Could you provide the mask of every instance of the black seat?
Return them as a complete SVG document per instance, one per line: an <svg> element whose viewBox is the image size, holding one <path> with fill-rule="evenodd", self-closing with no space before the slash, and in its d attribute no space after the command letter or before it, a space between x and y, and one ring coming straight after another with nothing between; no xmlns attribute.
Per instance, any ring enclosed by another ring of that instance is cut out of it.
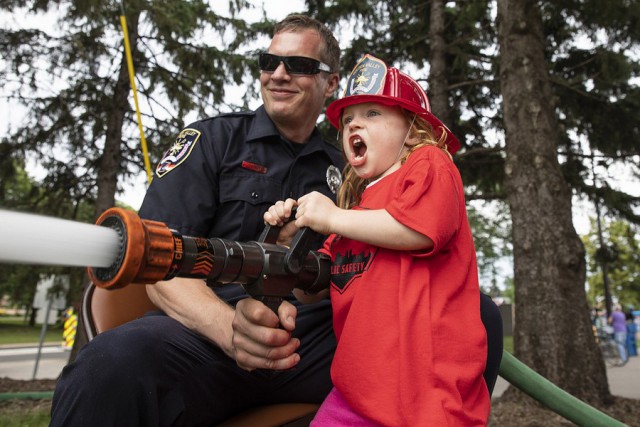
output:
<svg viewBox="0 0 640 427"><path fill-rule="evenodd" d="M481 293L480 304L481 314L481 318L487 333L487 341L488 347L487 362L484 374L484 378L491 396L498 376L503 350L503 329L502 318L498 307L488 295Z"/></svg>

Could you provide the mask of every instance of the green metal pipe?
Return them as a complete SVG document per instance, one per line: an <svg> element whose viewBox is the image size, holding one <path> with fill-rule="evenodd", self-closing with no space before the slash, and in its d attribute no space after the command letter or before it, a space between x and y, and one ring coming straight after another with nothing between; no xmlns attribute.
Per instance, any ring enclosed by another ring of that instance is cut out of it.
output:
<svg viewBox="0 0 640 427"><path fill-rule="evenodd" d="M52 399L54 392L52 391L45 392L18 392L0 393L0 401L3 401L17 399L31 399L35 400L44 399Z"/></svg>
<svg viewBox="0 0 640 427"><path fill-rule="evenodd" d="M503 351L499 374L508 382L563 417L579 426L592 427L623 427L627 425L592 407L563 390L521 362L507 351Z"/></svg>

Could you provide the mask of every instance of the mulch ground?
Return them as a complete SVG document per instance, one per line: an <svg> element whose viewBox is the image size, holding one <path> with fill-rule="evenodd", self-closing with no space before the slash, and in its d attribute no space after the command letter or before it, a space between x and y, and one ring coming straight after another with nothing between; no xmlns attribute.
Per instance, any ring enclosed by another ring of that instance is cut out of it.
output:
<svg viewBox="0 0 640 427"><path fill-rule="evenodd" d="M34 380L17 380L4 377L0 379L0 393L25 392L32 392L53 391L55 387L56 381L55 379Z"/></svg>
<svg viewBox="0 0 640 427"><path fill-rule="evenodd" d="M531 400L524 403L516 403L497 399L493 401L489 427L561 427L574 426L574 424L566 420L553 412L541 407ZM603 408L597 408L615 419L624 423L631 427L640 427L640 400L615 397L613 404ZM55 380L41 380L25 381L6 378L0 378L0 393L53 391L55 386ZM50 400L17 400L0 401L0 412L6 412L27 411L35 409L50 407Z"/></svg>
<svg viewBox="0 0 640 427"><path fill-rule="evenodd" d="M500 398L492 402L492 407L489 427L566 427L575 426L575 424L569 421L549 410L540 406L531 399L525 403L506 402L502 402ZM631 427L640 427L640 400L618 397L614 397L614 403L606 407L596 408L613 418Z"/></svg>

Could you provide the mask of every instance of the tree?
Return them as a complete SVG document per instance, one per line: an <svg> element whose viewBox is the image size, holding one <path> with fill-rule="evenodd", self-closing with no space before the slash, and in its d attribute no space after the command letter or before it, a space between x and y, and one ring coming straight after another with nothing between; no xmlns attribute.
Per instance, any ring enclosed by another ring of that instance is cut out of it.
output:
<svg viewBox="0 0 640 427"><path fill-rule="evenodd" d="M514 336L515 355L539 373L570 393L587 401L601 404L611 400L604 364L593 339L584 289L585 277L584 248L573 227L571 213L571 192L558 162L557 151L561 134L556 115L551 83L545 56L545 40L539 6L535 0L498 0L497 18L500 53L500 80L503 100L506 148L506 188L513 226L513 236L516 328ZM565 343L568 336L572 336L571 343Z"/></svg>
<svg viewBox="0 0 640 427"><path fill-rule="evenodd" d="M601 264L606 263L613 294L622 307L631 307L640 308L640 240L637 226L628 222L619 220L606 221L603 231L605 238L605 246L601 247L598 237L598 231L594 220L592 221L591 230L583 239L587 254L588 294L590 305L595 306L602 301L603 289L603 281Z"/></svg>
<svg viewBox="0 0 640 427"><path fill-rule="evenodd" d="M463 178L468 199L494 200L505 198L502 186L504 158L500 142L492 135L501 130L501 116L495 113L500 98L493 65L495 58L495 32L491 15L491 1L457 2L399 0L394 2L337 0L327 7L323 0L307 0L310 13L339 31L344 28L350 29L351 41L340 41L343 49L342 70L349 70L363 53L371 53L391 64L407 71L426 88L433 110L461 141L463 148L455 159Z"/></svg>
<svg viewBox="0 0 640 427"><path fill-rule="evenodd" d="M62 216L69 217L73 216L77 219L90 220L93 216L93 206L80 203L78 206L70 199L64 199L58 196L53 198L39 183L30 178L24 169L24 161L15 159L11 162L7 162L6 166L2 171L2 181L0 181L0 199L2 203L1 208L34 213L45 213L54 210ZM68 301L78 301L83 277L83 270L78 268L14 264L6 264L0 263L0 295L8 297L11 304L15 306L30 308L36 292L37 285L43 276L68 276L73 285L66 296ZM37 236L26 235L24 239L34 239L33 245L38 245ZM0 153L4 146L0 144Z"/></svg>
<svg viewBox="0 0 640 427"><path fill-rule="evenodd" d="M474 204L467 206L468 217L473 233L475 248L477 255L480 285L484 292L493 297L504 295L500 289L505 287L510 279L503 269L510 265L512 256L511 239L511 225L509 221L505 227L504 217L508 217L508 213L499 211L508 207L503 203L483 203L482 210L477 209ZM490 211L494 214L486 214ZM501 283L497 282L501 278Z"/></svg>
<svg viewBox="0 0 640 427"><path fill-rule="evenodd" d="M9 98L26 105L29 112L25 122L3 141L12 157L25 155L33 159L47 171L45 181L74 192L75 198L96 201L96 215L114 205L116 193L124 180L142 169L137 129L129 97L131 91L119 20L121 1L4 1L9 11L37 14L57 6L60 13L57 31L47 32L35 29L1 30L0 38L5 66L0 72L0 76L18 89ZM183 125L182 118L192 111L214 113L224 108L224 90L227 83L239 83L255 66L255 59L234 50L240 42L253 40L262 32L250 29L242 21L215 15L204 1L133 0L124 2L135 69L139 87L146 101L144 116L153 159L157 158ZM208 40L223 39L224 33L232 27L236 39L230 39L231 50ZM230 2L237 7L247 7L246 1Z"/></svg>

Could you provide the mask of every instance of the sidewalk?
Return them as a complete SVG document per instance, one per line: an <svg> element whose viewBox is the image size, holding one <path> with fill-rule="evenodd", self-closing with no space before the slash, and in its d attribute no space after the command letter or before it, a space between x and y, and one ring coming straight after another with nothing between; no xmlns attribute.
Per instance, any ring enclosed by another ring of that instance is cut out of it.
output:
<svg viewBox="0 0 640 427"><path fill-rule="evenodd" d="M69 359L70 350L62 347L60 343L44 343L40 353L40 357L36 364L38 349L38 343L26 343L18 344L0 345L0 377L5 377L16 380L32 380L35 371L35 379L56 379Z"/></svg>
<svg viewBox="0 0 640 427"><path fill-rule="evenodd" d="M630 357L626 365L618 367L607 368L607 374L611 393L616 396L636 399L640 399L640 356ZM493 398L499 397L511 385L501 377L498 377L492 397Z"/></svg>
<svg viewBox="0 0 640 427"><path fill-rule="evenodd" d="M0 350L7 349L31 348L37 348L39 344L36 342L31 343L27 343L5 344L0 344ZM60 347L62 342L63 341L49 341L43 343L41 347Z"/></svg>

